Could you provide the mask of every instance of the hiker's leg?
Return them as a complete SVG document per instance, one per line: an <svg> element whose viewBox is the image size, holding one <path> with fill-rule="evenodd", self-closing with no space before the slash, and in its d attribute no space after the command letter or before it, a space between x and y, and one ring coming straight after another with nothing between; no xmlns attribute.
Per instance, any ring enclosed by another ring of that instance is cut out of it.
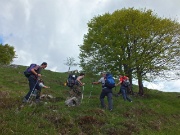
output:
<svg viewBox="0 0 180 135"><path fill-rule="evenodd" d="M75 90L76 96L76 97L78 100L78 104L80 105L82 99L82 95L81 88L80 86L77 86Z"/></svg>
<svg viewBox="0 0 180 135"><path fill-rule="evenodd" d="M78 97L78 86L73 86L70 92L70 97Z"/></svg>
<svg viewBox="0 0 180 135"><path fill-rule="evenodd" d="M126 101L126 92L124 87L121 87L121 91L124 101Z"/></svg>
<svg viewBox="0 0 180 135"><path fill-rule="evenodd" d="M31 77L28 78L29 82L29 87L30 89L26 96L25 95L26 100L29 100L30 96L32 92L35 88L37 84L37 80Z"/></svg>
<svg viewBox="0 0 180 135"><path fill-rule="evenodd" d="M100 96L101 107L104 108L106 108L104 101L105 93L104 94L103 89Z"/></svg>
<svg viewBox="0 0 180 135"><path fill-rule="evenodd" d="M123 92L121 92L121 87L119 91L117 94L119 95Z"/></svg>
<svg viewBox="0 0 180 135"><path fill-rule="evenodd" d="M129 97L126 90L125 91L126 95L126 99L130 102L132 101Z"/></svg>
<svg viewBox="0 0 180 135"><path fill-rule="evenodd" d="M126 97L129 102L133 101L127 96L128 97Z"/></svg>
<svg viewBox="0 0 180 135"><path fill-rule="evenodd" d="M72 87L71 89L70 87L69 93L69 97L74 97L74 89L73 91L74 87Z"/></svg>
<svg viewBox="0 0 180 135"><path fill-rule="evenodd" d="M107 95L108 103L108 109L111 110L113 109L113 102L112 97L112 93L108 93Z"/></svg>
<svg viewBox="0 0 180 135"><path fill-rule="evenodd" d="M41 89L42 88L38 85L36 85L37 92L36 97L36 99L40 99Z"/></svg>

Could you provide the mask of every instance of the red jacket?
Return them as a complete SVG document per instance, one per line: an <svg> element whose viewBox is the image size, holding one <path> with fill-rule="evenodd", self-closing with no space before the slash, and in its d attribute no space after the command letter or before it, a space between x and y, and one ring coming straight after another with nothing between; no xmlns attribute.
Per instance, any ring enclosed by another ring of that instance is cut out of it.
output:
<svg viewBox="0 0 180 135"><path fill-rule="evenodd" d="M123 76L119 78L120 83L124 82L123 81L128 79L128 77L127 76Z"/></svg>

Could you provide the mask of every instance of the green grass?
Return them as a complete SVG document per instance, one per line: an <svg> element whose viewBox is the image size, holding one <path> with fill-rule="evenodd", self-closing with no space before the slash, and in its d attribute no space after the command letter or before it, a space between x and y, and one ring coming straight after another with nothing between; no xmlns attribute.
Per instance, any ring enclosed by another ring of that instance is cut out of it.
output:
<svg viewBox="0 0 180 135"><path fill-rule="evenodd" d="M23 73L26 67L24 66L18 66L17 68L1 66L0 69L0 131L1 135L28 135L32 134L43 135L60 135L58 134L66 135L79 135L77 134L86 135L128 135L175 135L180 133L180 93L167 93L154 90L145 90L145 96L141 97L137 95L129 95L133 99L133 103L124 102L121 96L119 97L113 97L113 104L114 108L112 112L100 108L99 96L101 92L101 86L97 85L92 87L91 82L99 79L99 77L93 78L87 75L83 81L85 82L84 97L82 104L80 106L70 107L65 106L64 102L68 96L69 88L63 85L68 75L67 73L60 73L47 70L42 71L44 81L46 85L52 87L49 89L42 89L42 94L50 94L56 98L49 100L45 98L41 104L22 104L22 99L28 91L28 82ZM114 88L113 92L116 93L120 90ZM137 86L134 86L134 91L137 92ZM90 91L92 91L92 96L89 98ZM106 103L107 105L107 100L105 98Z"/></svg>

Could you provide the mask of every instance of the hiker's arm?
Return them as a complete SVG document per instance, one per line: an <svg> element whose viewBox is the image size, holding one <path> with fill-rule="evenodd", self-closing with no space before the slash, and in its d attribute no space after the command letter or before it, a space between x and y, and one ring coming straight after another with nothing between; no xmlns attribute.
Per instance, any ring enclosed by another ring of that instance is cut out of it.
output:
<svg viewBox="0 0 180 135"><path fill-rule="evenodd" d="M39 83L39 86L45 88L51 88L49 86L45 86L43 83Z"/></svg>
<svg viewBox="0 0 180 135"><path fill-rule="evenodd" d="M103 79L101 78L96 82L91 83L94 84L101 84L103 81Z"/></svg>
<svg viewBox="0 0 180 135"><path fill-rule="evenodd" d="M82 77L80 75L77 79L77 80L79 83L79 84L83 86L85 84L81 82Z"/></svg>
<svg viewBox="0 0 180 135"><path fill-rule="evenodd" d="M116 86L121 85L122 81L120 81L116 84L114 85Z"/></svg>
<svg viewBox="0 0 180 135"><path fill-rule="evenodd" d="M115 84L115 86L116 86L120 85L120 81L119 83Z"/></svg>
<svg viewBox="0 0 180 135"><path fill-rule="evenodd" d="M45 86L42 88L51 88L49 86Z"/></svg>
<svg viewBox="0 0 180 135"><path fill-rule="evenodd" d="M102 82L92 82L92 84L100 84Z"/></svg>
<svg viewBox="0 0 180 135"><path fill-rule="evenodd" d="M39 74L35 71L36 67L34 68L32 68L31 71L35 76L41 77L41 74Z"/></svg>

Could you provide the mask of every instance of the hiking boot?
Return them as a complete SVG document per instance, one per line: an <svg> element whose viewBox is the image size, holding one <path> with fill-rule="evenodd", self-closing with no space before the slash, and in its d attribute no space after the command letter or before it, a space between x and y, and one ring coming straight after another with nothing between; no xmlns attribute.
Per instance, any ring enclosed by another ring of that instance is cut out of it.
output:
<svg viewBox="0 0 180 135"><path fill-rule="evenodd" d="M37 94L37 89L36 89L32 92L31 96L36 96Z"/></svg>
<svg viewBox="0 0 180 135"><path fill-rule="evenodd" d="M117 95L118 97L122 95L118 93Z"/></svg>
<svg viewBox="0 0 180 135"><path fill-rule="evenodd" d="M109 109L109 111L112 111L112 109Z"/></svg>
<svg viewBox="0 0 180 135"><path fill-rule="evenodd" d="M22 102L24 103L27 103L29 101L25 98L24 97Z"/></svg>
<svg viewBox="0 0 180 135"><path fill-rule="evenodd" d="M30 95L36 97L36 94L33 93Z"/></svg>
<svg viewBox="0 0 180 135"><path fill-rule="evenodd" d="M35 99L37 100L34 102L39 103L41 102L40 99Z"/></svg>

